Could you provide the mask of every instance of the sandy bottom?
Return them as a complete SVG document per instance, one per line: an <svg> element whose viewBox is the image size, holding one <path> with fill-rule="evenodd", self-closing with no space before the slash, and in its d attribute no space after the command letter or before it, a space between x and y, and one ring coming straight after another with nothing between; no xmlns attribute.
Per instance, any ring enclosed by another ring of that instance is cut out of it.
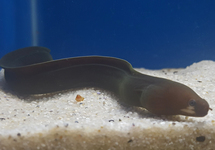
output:
<svg viewBox="0 0 215 150"><path fill-rule="evenodd" d="M59 149L88 149L98 149L121 150L119 149L134 150L142 149L151 150L159 150L163 149L170 150L183 150L187 149L192 150L208 150L215 149L215 115L214 117L215 105L214 101L215 93L215 62L211 61L203 61L194 64L184 69L172 69L154 70L136 69L142 73L165 78L180 82L190 87L202 97L208 101L213 111L209 111L208 115L202 118L179 116L156 116L149 113L144 109L126 106L118 102L111 94L101 90L87 89L75 91L67 91L50 95L27 97L22 97L11 94L5 83L3 76L3 69L0 73L0 150L13 150L44 149L50 150ZM85 99L79 103L75 99L77 94L81 95Z"/></svg>

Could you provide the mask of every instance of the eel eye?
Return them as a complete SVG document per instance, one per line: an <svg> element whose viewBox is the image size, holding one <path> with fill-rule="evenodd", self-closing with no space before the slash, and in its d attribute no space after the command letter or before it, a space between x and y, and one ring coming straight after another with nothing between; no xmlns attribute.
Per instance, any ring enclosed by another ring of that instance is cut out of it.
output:
<svg viewBox="0 0 215 150"><path fill-rule="evenodd" d="M190 100L189 102L189 106L193 106L193 108L196 104L196 101L194 100Z"/></svg>

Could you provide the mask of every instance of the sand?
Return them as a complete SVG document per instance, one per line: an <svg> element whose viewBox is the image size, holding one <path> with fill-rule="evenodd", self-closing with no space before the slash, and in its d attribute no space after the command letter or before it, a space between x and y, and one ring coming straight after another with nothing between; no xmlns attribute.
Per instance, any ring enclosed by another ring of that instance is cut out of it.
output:
<svg viewBox="0 0 215 150"><path fill-rule="evenodd" d="M209 112L207 116L199 118L180 116L155 116L144 109L127 106L119 102L112 94L102 90L96 89L86 89L75 91L66 91L48 95L29 97L23 97L12 94L5 83L2 69L0 73L0 150L15 150L44 149L51 150L58 149L62 150L71 149L79 149L83 150L88 149L105 149L113 150L117 149L136 150L142 149L149 150L187 150L208 150L215 149L215 119L214 115L215 107L214 99L215 95L215 62L211 61L202 61L194 64L184 69L170 69L156 70L136 69L140 72L154 76L166 78L177 81L189 86L201 96L209 102L210 106L214 110ZM77 103L76 98L77 94L81 95L85 99Z"/></svg>

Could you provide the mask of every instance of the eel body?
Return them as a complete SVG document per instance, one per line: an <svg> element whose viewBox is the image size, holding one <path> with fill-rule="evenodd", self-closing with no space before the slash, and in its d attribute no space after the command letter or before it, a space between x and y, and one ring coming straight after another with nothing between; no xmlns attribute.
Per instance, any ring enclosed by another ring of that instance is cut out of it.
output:
<svg viewBox="0 0 215 150"><path fill-rule="evenodd" d="M132 68L131 64L124 60L111 57L95 56L91 56L68 58L57 60L53 60L50 54L50 50L44 47L27 47L8 53L0 59L0 65L5 71L5 79L10 88L17 93L30 95L35 94L41 94L50 93L63 90L72 89L91 87L97 87L111 92L117 96L121 101L129 105L145 108L152 113L159 115L180 115L200 117L207 115L209 109L209 104L195 93L192 89L180 83L165 79L150 76L139 73Z"/></svg>

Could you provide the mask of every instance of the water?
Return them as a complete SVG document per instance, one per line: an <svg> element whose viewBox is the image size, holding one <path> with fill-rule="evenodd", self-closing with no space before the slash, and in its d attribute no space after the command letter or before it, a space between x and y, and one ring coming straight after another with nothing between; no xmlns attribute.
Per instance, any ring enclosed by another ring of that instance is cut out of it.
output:
<svg viewBox="0 0 215 150"><path fill-rule="evenodd" d="M134 67L142 67L150 69L173 68L178 68L185 67L199 61L208 59L215 60L215 19L215 1L210 1L190 0L186 1L156 0L126 0L122 1L112 0L96 0L92 1L82 0L24 0L20 1L14 0L2 0L0 3L0 57L9 52L19 48L35 45L44 46L50 48L54 59L69 57L89 55L101 55L117 57L128 60Z"/></svg>

